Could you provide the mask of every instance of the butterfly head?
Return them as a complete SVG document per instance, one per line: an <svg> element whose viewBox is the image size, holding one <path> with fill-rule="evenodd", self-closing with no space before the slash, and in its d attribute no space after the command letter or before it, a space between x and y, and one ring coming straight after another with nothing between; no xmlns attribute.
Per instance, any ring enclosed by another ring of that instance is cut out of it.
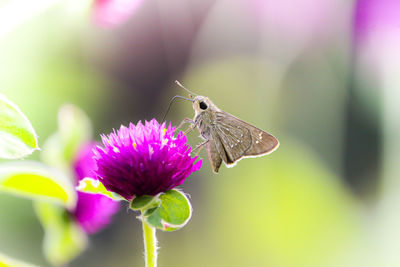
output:
<svg viewBox="0 0 400 267"><path fill-rule="evenodd" d="M195 111L196 115L197 115L206 111L215 109L215 106L209 98L207 97L196 95L193 99L193 105L192 103L193 108Z"/></svg>
<svg viewBox="0 0 400 267"><path fill-rule="evenodd" d="M204 96L201 96L194 93L183 86L179 81L175 81L175 83L179 85L182 88L189 93L189 98L192 99L193 104L192 105L196 116L204 112L211 110L215 111L219 109L214 105L210 99Z"/></svg>

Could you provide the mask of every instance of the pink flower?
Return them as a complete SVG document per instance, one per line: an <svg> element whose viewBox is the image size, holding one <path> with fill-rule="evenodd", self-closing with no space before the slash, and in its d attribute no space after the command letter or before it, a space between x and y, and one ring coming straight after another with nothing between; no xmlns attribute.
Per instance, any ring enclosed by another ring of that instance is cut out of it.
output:
<svg viewBox="0 0 400 267"><path fill-rule="evenodd" d="M399 35L400 33L400 0L359 0L356 5L355 14L355 29L357 36L357 38L366 39L372 38L377 35L389 34L390 35L396 34Z"/></svg>
<svg viewBox="0 0 400 267"><path fill-rule="evenodd" d="M354 37L358 54L363 63L361 64L369 66L374 69L378 69L382 70L382 67L392 64L398 60L398 53L400 45L400 0L359 0L355 6L354 23Z"/></svg>
<svg viewBox="0 0 400 267"><path fill-rule="evenodd" d="M136 11L143 1L144 0L95 0L93 5L94 13L94 19L96 23L104 27L112 27L117 25L123 23L129 19L132 14Z"/></svg>
<svg viewBox="0 0 400 267"><path fill-rule="evenodd" d="M119 210L119 203L105 196L98 194L90 194L77 191L78 197L76 208L72 213L81 227L86 233L91 234L100 230L110 223L112 216ZM77 155L74 164L74 168L77 180L77 185L80 180L86 177L95 177L92 171L95 169L96 165L93 158L94 154L92 150L96 146L93 141L82 146Z"/></svg>
<svg viewBox="0 0 400 267"><path fill-rule="evenodd" d="M122 126L116 133L115 131L107 136L103 135L102 139L104 147L99 146L95 148L95 159L97 166L95 172L97 177L109 191L117 193L128 200L132 200L135 196L150 195L154 196L160 193L176 187L182 184L189 175L201 168L202 160L196 161L198 156L192 157L190 154L191 149L187 143L186 136L181 132L174 138L175 127L170 126L166 129L166 123L160 124L154 119L144 124L140 122L136 125L131 123L128 127Z"/></svg>

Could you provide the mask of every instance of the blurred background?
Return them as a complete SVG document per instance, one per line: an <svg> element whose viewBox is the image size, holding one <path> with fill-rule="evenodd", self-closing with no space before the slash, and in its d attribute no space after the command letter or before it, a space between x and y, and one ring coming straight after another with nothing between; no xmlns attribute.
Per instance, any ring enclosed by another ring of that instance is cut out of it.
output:
<svg viewBox="0 0 400 267"><path fill-rule="evenodd" d="M173 83L178 79L193 92L210 97L218 107L275 135L281 142L280 148L270 155L260 158L243 160L232 170L222 166L218 176L211 171L205 151L200 154L205 160L202 170L189 177L183 186L184 192L190 194L194 212L190 223L180 231L169 233L159 232L159 266L268 266L275 267L400 266L400 217L398 211L400 203L399 163L400 153L400 77L397 72L400 68L400 2L393 0L221 0L117 1L117 8L101 4L114 1L41 0L33 1L1 1L0 6L0 92L16 103L29 118L38 133L40 145L57 129L57 110L63 103L72 103L82 108L93 121L96 137L129 122L162 118L171 97L178 94L186 96L186 92ZM125 205L106 229L91 237L88 249L72 262L69 266L144 266L141 226L134 213ZM49 266L42 253L43 231L35 215L30 201L0 193L0 252L42 266ZM194 117L190 102L176 101L166 119L176 125L185 117ZM193 147L201 141L195 131L189 135ZM39 150L28 159L39 159ZM135 2L128 9L126 2Z"/></svg>

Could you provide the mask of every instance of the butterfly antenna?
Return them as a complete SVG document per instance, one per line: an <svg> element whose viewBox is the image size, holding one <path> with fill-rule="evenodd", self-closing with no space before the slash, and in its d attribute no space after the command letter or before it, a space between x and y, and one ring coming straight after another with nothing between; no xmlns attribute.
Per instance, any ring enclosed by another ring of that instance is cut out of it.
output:
<svg viewBox="0 0 400 267"><path fill-rule="evenodd" d="M193 102L194 100L184 97L177 95L175 96L170 100L167 110L162 119L161 122L165 122L164 121L169 111L174 100L178 98L186 100Z"/></svg>
<svg viewBox="0 0 400 267"><path fill-rule="evenodd" d="M192 95L196 95L194 96L198 95L194 93L189 90L182 85L179 81L175 80L175 83L182 88L188 92L190 97L192 98Z"/></svg>

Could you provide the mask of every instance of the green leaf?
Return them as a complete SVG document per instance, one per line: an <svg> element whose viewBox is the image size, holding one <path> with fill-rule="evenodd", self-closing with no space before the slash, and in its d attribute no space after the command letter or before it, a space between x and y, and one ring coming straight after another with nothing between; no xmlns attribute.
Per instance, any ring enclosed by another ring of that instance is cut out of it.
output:
<svg viewBox="0 0 400 267"><path fill-rule="evenodd" d="M156 207L150 204L153 204L157 198L158 197L148 195L144 195L135 198L131 201L130 208L133 210L142 210L147 209L151 207Z"/></svg>
<svg viewBox="0 0 400 267"><path fill-rule="evenodd" d="M183 227L190 220L192 209L189 201L184 194L177 190L169 190L159 196L160 206L153 211L150 215L143 218L151 225L159 229L166 231L172 231L177 230Z"/></svg>
<svg viewBox="0 0 400 267"><path fill-rule="evenodd" d="M98 180L92 178L86 177L80 181L78 186L75 188L79 191L92 194L100 194L108 197L116 201L125 200L124 198L116 193L108 191L102 183Z"/></svg>
<svg viewBox="0 0 400 267"><path fill-rule="evenodd" d="M37 267L37 265L29 264L25 262L23 262L19 260L14 259L4 255L0 254L0 267Z"/></svg>
<svg viewBox="0 0 400 267"><path fill-rule="evenodd" d="M50 201L54 203L63 205L70 208L75 206L77 196L73 185L68 178L63 173L38 162L28 161L24 161L22 162L11 162L0 164L0 191L3 191L15 194L19 196L35 199Z"/></svg>
<svg viewBox="0 0 400 267"><path fill-rule="evenodd" d="M24 157L31 154L35 150L39 149L38 145L37 136L31 124L27 118L14 103L7 99L4 95L0 94L0 158L15 159Z"/></svg>
<svg viewBox="0 0 400 267"><path fill-rule="evenodd" d="M71 162L74 158L80 146L85 142L90 141L92 134L92 128L90 120L86 114L79 108L71 104L68 104L61 107L58 114L58 135L60 146L61 144L63 158L68 162Z"/></svg>
<svg viewBox="0 0 400 267"><path fill-rule="evenodd" d="M39 219L43 226L45 233L45 235L43 247L45 255L49 262L58 266L63 265L69 262L81 253L87 247L87 236L71 216L65 208L48 203L42 202L35 202L35 209Z"/></svg>
<svg viewBox="0 0 400 267"><path fill-rule="evenodd" d="M70 171L71 162L74 160L79 149L83 143L90 141L92 134L91 122L85 113L81 109L71 104L60 107L58 115L58 130L46 140L43 146L43 150L40 156L41 156L42 161L51 166L56 167L65 171Z"/></svg>
<svg viewBox="0 0 400 267"><path fill-rule="evenodd" d="M149 216L158 209L158 205L157 207L146 208L148 209L144 210L143 215L145 217Z"/></svg>

